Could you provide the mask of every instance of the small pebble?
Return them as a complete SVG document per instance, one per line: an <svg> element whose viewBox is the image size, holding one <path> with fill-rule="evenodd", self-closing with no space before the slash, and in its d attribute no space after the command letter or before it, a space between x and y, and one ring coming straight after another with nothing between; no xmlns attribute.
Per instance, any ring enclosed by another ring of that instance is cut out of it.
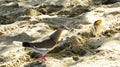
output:
<svg viewBox="0 0 120 67"><path fill-rule="evenodd" d="M78 56L74 56L72 57L74 61L78 61L79 59L79 57Z"/></svg>

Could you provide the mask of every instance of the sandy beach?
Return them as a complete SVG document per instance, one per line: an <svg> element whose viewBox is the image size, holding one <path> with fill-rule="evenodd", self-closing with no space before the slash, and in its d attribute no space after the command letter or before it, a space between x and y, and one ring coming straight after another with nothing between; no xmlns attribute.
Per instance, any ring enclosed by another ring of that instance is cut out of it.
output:
<svg viewBox="0 0 120 67"><path fill-rule="evenodd" d="M120 0L0 0L0 67L120 67ZM34 52L32 49L18 46L14 43L14 41L19 42L39 42L41 41L55 31L60 25L64 25L71 29L67 31L60 37L60 41L56 44L57 46L52 50L44 56L48 59L44 62L41 61L38 53ZM97 24L97 20L99 20L98 22Z"/></svg>

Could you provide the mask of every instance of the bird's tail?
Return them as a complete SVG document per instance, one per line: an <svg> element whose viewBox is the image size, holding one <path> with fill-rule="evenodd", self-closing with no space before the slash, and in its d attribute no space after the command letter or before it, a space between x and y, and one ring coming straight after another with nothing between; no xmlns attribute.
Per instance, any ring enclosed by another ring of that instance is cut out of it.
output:
<svg viewBox="0 0 120 67"><path fill-rule="evenodd" d="M25 47L32 47L30 43L28 42L22 42L22 46Z"/></svg>

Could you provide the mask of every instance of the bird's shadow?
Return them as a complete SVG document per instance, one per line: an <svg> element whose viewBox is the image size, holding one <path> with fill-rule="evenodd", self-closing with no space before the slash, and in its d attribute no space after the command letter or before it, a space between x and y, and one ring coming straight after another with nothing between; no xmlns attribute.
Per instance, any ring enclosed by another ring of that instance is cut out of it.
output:
<svg viewBox="0 0 120 67"><path fill-rule="evenodd" d="M41 61L38 60L31 63L27 63L29 64L25 65L25 67L34 67L32 66L37 67L46 67L46 64Z"/></svg>

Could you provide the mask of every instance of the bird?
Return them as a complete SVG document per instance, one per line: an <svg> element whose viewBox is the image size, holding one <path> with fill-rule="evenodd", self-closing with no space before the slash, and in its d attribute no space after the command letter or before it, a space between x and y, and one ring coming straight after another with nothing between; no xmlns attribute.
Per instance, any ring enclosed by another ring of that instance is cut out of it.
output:
<svg viewBox="0 0 120 67"><path fill-rule="evenodd" d="M98 19L100 20L96 20L93 25L94 25L94 28L96 32L98 29L98 27L100 27L102 23L102 20Z"/></svg>
<svg viewBox="0 0 120 67"><path fill-rule="evenodd" d="M68 27L67 27L64 25L60 25L56 31L51 34L48 38L40 42L23 42L21 43L23 47L25 47L32 48L35 52L40 53L40 56L41 60L46 61L45 55L50 51L56 47L56 45L59 41L60 37L64 30L69 30ZM15 43L15 42L14 41L14 43Z"/></svg>
<svg viewBox="0 0 120 67"><path fill-rule="evenodd" d="M93 25L93 34L96 36L102 35L101 34L104 30L105 29L103 25L102 26L102 21L103 20L99 19L95 21Z"/></svg>

